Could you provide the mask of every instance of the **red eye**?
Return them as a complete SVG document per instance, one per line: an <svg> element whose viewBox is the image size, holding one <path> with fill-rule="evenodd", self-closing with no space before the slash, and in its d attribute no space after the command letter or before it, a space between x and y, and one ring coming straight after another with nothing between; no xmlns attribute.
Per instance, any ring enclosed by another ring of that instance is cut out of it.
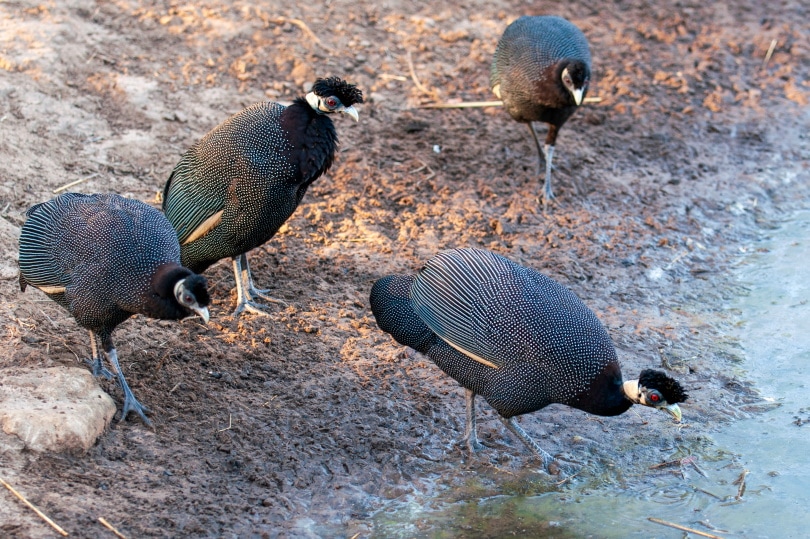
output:
<svg viewBox="0 0 810 539"><path fill-rule="evenodd" d="M660 401L661 397L656 393L653 393L649 395L649 399L651 402L656 403Z"/></svg>
<svg viewBox="0 0 810 539"><path fill-rule="evenodd" d="M336 98L334 97L329 97L327 98L326 98L325 102L328 107L333 108L337 106L338 102Z"/></svg>

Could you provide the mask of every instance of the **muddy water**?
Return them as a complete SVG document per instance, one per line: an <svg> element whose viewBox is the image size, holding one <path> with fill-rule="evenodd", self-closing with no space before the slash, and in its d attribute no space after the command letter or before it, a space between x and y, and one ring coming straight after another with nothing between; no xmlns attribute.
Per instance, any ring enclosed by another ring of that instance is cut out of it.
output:
<svg viewBox="0 0 810 539"><path fill-rule="evenodd" d="M672 460L696 455L693 465L688 460L676 470L652 473L642 486L619 490L613 481L601 482L596 478L568 486L565 490L533 495L505 494L481 498L457 488L436 496L417 496L376 515L377 537L581 537L614 538L684 537L684 532L650 521L655 518L721 537L772 538L810 538L810 400L806 398L810 387L810 265L810 210L796 215L766 241L754 245L737 271L741 285L750 292L727 306L739 315L738 338L744 354L740 366L770 404L765 412L727 425L697 446L680 448Z"/></svg>

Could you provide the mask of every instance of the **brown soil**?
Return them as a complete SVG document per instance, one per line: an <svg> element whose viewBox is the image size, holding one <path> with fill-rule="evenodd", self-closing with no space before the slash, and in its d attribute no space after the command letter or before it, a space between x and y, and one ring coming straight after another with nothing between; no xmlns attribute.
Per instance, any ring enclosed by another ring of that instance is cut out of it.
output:
<svg viewBox="0 0 810 539"><path fill-rule="evenodd" d="M737 353L723 329L735 321L724 305L735 289L728 270L743 247L808 195L807 146L810 14L806 2L677 2L620 1L607 8L585 3L462 2L449 3L334 0L328 3L244 2L38 2L19 0L0 5L0 207L4 220L18 227L28 206L52 197L56 188L80 179L80 192L113 191L152 203L184 149L225 118L257 100L292 100L318 76L340 75L359 85L367 95L359 124L337 118L342 147L332 171L311 188L300 208L273 240L250 254L257 282L290 304L267 317L230 318L235 296L229 263L208 270L214 297L211 324L161 322L137 317L121 325L115 336L126 375L139 399L153 411L154 432L136 420L114 425L85 456L0 453L1 473L75 537L111 537L96 519L104 517L129 537L282 537L390 535L373 516L397 501L456 488L475 475L483 497L516 487L525 493L571 488L593 476L625 488L643 479L643 470L684 448L700 446L719 421L751 410L756 398L733 364ZM424 357L411 355L376 327L366 299L373 281L390 272L412 272L439 250L461 246L485 247L562 281L596 311L613 336L627 377L662 363L690 389L682 428L652 409L599 420L558 405L522 418L520 424L548 450L584 464L582 473L567 485L533 471L519 488L514 483L538 465L485 407L479 431L491 447L472 459L454 442L463 432L463 391ZM595 72L590 94L602 100L582 107L561 131L555 156L555 190L561 203L544 214L539 208L535 149L525 126L514 123L502 109L420 110L419 104L450 100L489 100L488 66L499 35L513 17L552 11L578 23L590 40ZM60 308L33 290L21 295L11 270L0 283L0 314L5 332L0 367L33 369L76 362L88 352L86 335ZM52 537L52 529L0 491L7 518L0 526L4 537ZM14 266L16 238L3 235L4 264ZM104 383L120 405L120 390Z"/></svg>

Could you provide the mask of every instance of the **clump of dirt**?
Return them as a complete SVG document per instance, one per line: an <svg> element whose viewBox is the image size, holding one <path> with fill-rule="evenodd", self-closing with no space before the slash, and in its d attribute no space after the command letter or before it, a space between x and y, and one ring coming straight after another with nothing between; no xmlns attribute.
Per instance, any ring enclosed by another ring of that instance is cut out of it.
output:
<svg viewBox="0 0 810 539"><path fill-rule="evenodd" d="M436 111L418 107L439 100L490 100L487 69L498 38L510 20L528 12L522 3L334 2L319 4L114 2L87 7L83 2L39 3L21 0L0 7L0 154L5 162L0 190L2 216L12 228L21 224L25 209L73 181L81 192L113 191L152 203L184 149L232 113L260 99L291 101L319 76L338 75L358 84L368 96L358 125L337 121L342 148L330 173L313 185L296 214L272 241L249 254L257 282L290 304L267 317L230 318L235 297L228 263L208 270L214 299L212 323L166 323L134 317L115 332L122 364L138 398L154 412L154 432L135 421L117 424L84 456L0 454L3 473L72 535L109 537L96 520L102 516L129 536L385 536L370 520L374 513L399 500L457 486L474 473L487 493L501 492L512 476L536 464L487 409L480 423L481 438L493 446L472 459L454 442L463 432L463 391L424 357L411 355L378 330L367 305L374 280L393 272L411 272L441 249L464 246L485 247L549 275L569 287L595 310L614 338L627 378L650 366L668 368L690 390L681 429L653 410L593 421L580 411L554 406L521 419L521 425L547 449L583 463L585 472L629 484L682 445L699 443L717 423L744 411L757 397L733 366L736 348L722 335L734 318L722 306L736 291L728 273L738 252L808 193L808 12L806 4L786 0L779 8L743 1L660 6L641 0L622 1L606 9L587 4L534 4L528 14L555 13L574 21L590 39L595 69L590 93L601 101L582 107L561 131L555 155L555 188L560 204L541 212L535 150L526 129L497 108ZM0 308L5 334L0 368L74 365L87 354L86 336L59 307L35 292L20 294L13 278L3 273ZM12 504L0 529L8 537L46 537L53 533L36 516ZM577 480L558 487L540 475L531 489L576 488ZM16 251L14 234L1 235L8 261ZM120 402L120 392L109 383L104 387Z"/></svg>

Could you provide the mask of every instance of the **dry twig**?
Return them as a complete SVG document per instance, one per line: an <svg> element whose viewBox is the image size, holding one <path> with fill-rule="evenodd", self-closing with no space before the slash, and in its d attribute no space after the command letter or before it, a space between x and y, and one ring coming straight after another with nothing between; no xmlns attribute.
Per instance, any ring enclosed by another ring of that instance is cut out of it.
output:
<svg viewBox="0 0 810 539"><path fill-rule="evenodd" d="M408 49L407 54L407 60L410 73L412 80L417 88L423 93L431 95L431 93L419 80L416 74L410 51Z"/></svg>
<svg viewBox="0 0 810 539"><path fill-rule="evenodd" d="M738 492L735 498L740 501L745 492L746 488L746 483L745 479L749 472L747 469L744 469L740 475L732 484L738 485Z"/></svg>
<svg viewBox="0 0 810 539"><path fill-rule="evenodd" d="M41 518L63 536L68 536L68 533L47 516L19 493L9 484L0 477L0 482L16 497L31 509Z"/></svg>
<svg viewBox="0 0 810 539"><path fill-rule="evenodd" d="M103 517L99 517L98 520L101 524L111 531L114 534L121 539L127 539L126 536L125 536L121 533L105 519Z"/></svg>
<svg viewBox="0 0 810 539"><path fill-rule="evenodd" d="M57 194L60 192L75 186L86 181L91 179L98 175L98 173L94 173L89 176L79 179L64 185L57 188L52 191L53 194Z"/></svg>
<svg viewBox="0 0 810 539"><path fill-rule="evenodd" d="M722 537L717 535L711 534L697 530L684 526L666 521L652 517L648 517L649 521L690 533L713 539L723 539Z"/></svg>
<svg viewBox="0 0 810 539"><path fill-rule="evenodd" d="M491 101L452 102L434 103L429 103L421 105L417 108L426 109L438 109L461 108L472 108L495 107L499 107L503 106L503 101L499 100L493 100ZM602 98L600 97L586 97L582 102L589 103L596 103L601 102Z"/></svg>
<svg viewBox="0 0 810 539"><path fill-rule="evenodd" d="M317 44L321 44L321 41L319 39L306 24L305 22L299 19L290 18L282 17L276 18L268 18L266 22L282 25L288 22L300 28L311 40Z"/></svg>
<svg viewBox="0 0 810 539"><path fill-rule="evenodd" d="M776 39L773 39L770 44L769 48L763 61L762 68L766 67L766 66L773 54L778 42Z"/></svg>

